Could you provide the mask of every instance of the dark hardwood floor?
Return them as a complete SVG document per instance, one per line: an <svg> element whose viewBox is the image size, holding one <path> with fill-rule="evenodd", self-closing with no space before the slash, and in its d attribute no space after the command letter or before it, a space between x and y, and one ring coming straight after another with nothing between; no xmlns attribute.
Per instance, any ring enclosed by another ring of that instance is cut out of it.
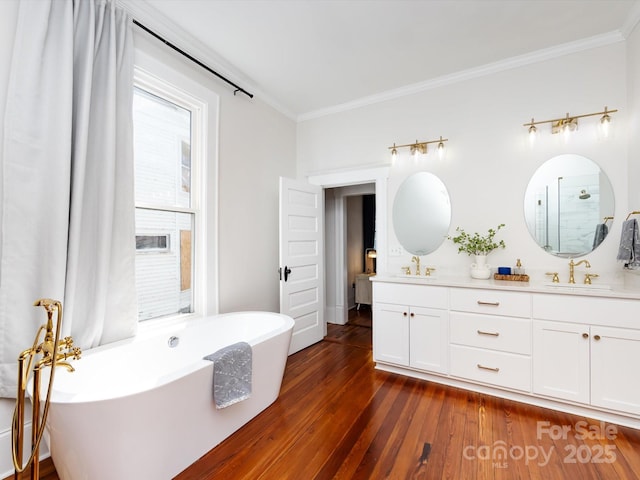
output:
<svg viewBox="0 0 640 480"><path fill-rule="evenodd" d="M280 396L274 404L221 444L177 476L175 480L293 479L297 480L350 479L550 479L606 479L627 480L640 479L640 431L519 403L375 370L372 361L370 312L364 308L344 326L329 325L327 339L289 357ZM55 472L42 479L58 480ZM565 435L554 435L565 429Z"/></svg>
<svg viewBox="0 0 640 480"><path fill-rule="evenodd" d="M329 325L327 339L291 356L288 361L280 397L271 407L179 475L175 480L254 479L466 479L602 479L631 480L640 478L640 431L613 425L608 426L609 432L599 430L599 422L546 409L374 370L371 353L371 325L368 310L362 310L344 326ZM551 435L565 428L566 436Z"/></svg>

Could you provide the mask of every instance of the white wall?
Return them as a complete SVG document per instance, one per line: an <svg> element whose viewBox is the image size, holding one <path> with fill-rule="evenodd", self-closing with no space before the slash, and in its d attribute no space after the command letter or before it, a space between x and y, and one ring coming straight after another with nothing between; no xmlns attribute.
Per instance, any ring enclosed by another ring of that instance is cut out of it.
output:
<svg viewBox="0 0 640 480"><path fill-rule="evenodd" d="M387 237L389 250L398 245L392 230L391 207L395 192L403 179L413 171L426 170L440 177L448 188L452 205L451 233L458 225L468 231L484 231L501 223L507 224L499 234L508 248L491 253L489 262L494 265L513 265L518 257L536 280L544 281L544 272L550 269L566 274L567 261L550 256L534 243L527 230L523 215L523 197L530 177L545 160L563 153L576 153L591 158L603 168L611 180L616 197L615 221L612 233L597 250L588 256L595 272L618 279L622 276L615 260L621 220L629 211L629 158L627 146L627 130L630 114L627 102L626 47L621 42L443 86L404 97L302 122L298 126L298 175L317 175L342 168L367 167L391 163L388 147L395 142L400 144L437 139L440 135L450 139L445 160L430 155L417 166L408 160L408 149L402 149L398 165L392 167L388 184ZM600 111L606 106L620 109L614 117L615 133L607 142L600 140L596 132L597 117L581 120L578 132L566 145L558 135L550 135L550 125L540 125L540 136L534 148L529 147L524 123L535 117L540 120ZM471 261L465 254L459 255L452 242L446 240L439 249L422 259L422 264L436 266L441 273L465 274ZM401 257L388 257L388 271L396 273L411 261L408 254ZM634 185L640 181L636 170Z"/></svg>

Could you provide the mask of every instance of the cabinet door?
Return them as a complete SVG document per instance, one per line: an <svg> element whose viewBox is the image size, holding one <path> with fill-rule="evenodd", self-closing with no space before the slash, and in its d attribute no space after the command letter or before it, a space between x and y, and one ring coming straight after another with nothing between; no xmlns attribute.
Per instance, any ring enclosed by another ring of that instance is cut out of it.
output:
<svg viewBox="0 0 640 480"><path fill-rule="evenodd" d="M612 409L633 414L640 415L640 384L635 377L637 368L640 364L640 331L609 327L591 326L591 401L593 405Z"/></svg>
<svg viewBox="0 0 640 480"><path fill-rule="evenodd" d="M409 308L405 306L392 304L376 303L373 312L373 355L375 361L383 362L406 366L409 366Z"/></svg>
<svg viewBox="0 0 640 480"><path fill-rule="evenodd" d="M534 320L533 325L533 391L537 394L569 400L582 403L589 403L590 398L589 367L589 327L584 325L550 321Z"/></svg>
<svg viewBox="0 0 640 480"><path fill-rule="evenodd" d="M409 319L410 343L409 350L410 354L409 365L414 368L437 373L448 374L448 312L444 310L430 309L418 307L411 307Z"/></svg>

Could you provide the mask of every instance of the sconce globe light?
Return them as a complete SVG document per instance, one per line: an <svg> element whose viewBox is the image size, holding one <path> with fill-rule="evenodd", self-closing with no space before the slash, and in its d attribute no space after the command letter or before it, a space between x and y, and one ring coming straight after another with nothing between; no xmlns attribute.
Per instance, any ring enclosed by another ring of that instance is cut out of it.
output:
<svg viewBox="0 0 640 480"><path fill-rule="evenodd" d="M611 122L611 118L608 111L607 107L605 105L604 113L600 120L600 124L603 135L605 138L609 136Z"/></svg>
<svg viewBox="0 0 640 480"><path fill-rule="evenodd" d="M394 165L397 160L398 154L397 149L395 144L394 142L393 147L389 147L391 148L392 162Z"/></svg>
<svg viewBox="0 0 640 480"><path fill-rule="evenodd" d="M535 125L534 117L533 119L532 117L531 122L531 123L528 130L529 140L529 141L532 145L535 141L537 134L537 128Z"/></svg>

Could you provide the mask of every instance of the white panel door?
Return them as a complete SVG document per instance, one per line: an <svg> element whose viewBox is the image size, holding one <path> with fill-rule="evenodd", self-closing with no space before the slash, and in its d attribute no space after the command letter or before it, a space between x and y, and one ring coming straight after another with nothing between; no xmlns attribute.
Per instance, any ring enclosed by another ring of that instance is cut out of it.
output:
<svg viewBox="0 0 640 480"><path fill-rule="evenodd" d="M321 340L324 335L324 324L323 225L323 209L324 205L322 188L308 183L280 177L280 312L293 318L295 322L289 353L294 353Z"/></svg>

